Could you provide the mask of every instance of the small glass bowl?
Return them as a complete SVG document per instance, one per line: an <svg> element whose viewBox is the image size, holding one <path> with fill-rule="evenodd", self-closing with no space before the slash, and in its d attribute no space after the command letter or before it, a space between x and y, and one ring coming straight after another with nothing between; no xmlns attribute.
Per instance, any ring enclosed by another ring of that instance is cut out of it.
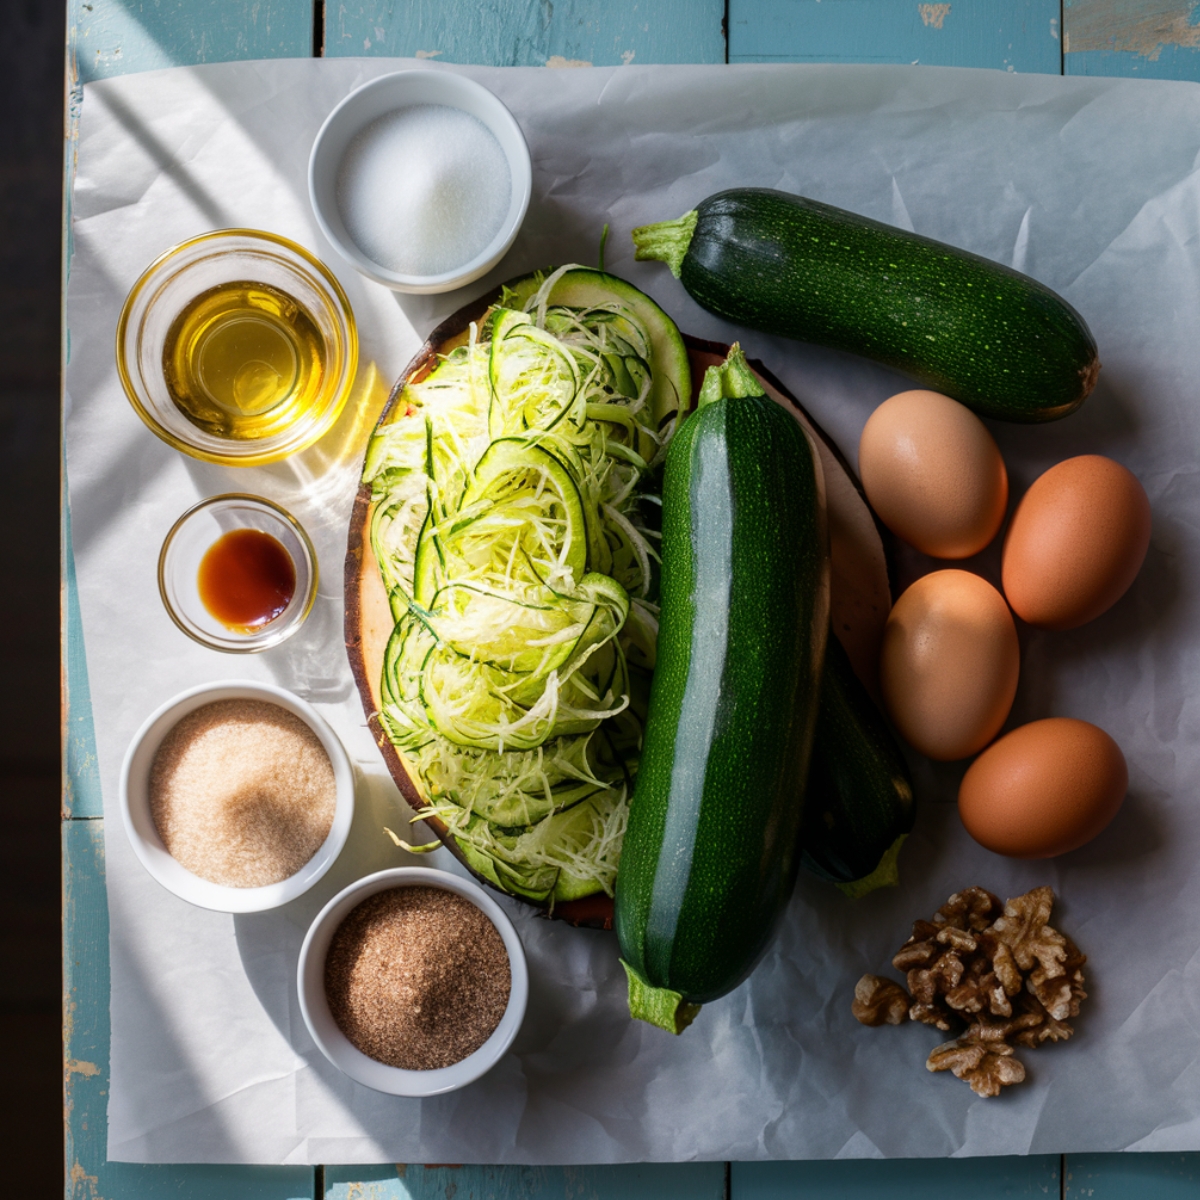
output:
<svg viewBox="0 0 1200 1200"><path fill-rule="evenodd" d="M383 1093L409 1097L435 1096L462 1088L485 1074L507 1053L523 1022L529 995L528 969L521 938L501 906L477 884L443 871L426 868L392 868L361 878L333 897L312 922L301 948L297 973L298 996L303 1019L316 1044L330 1062L354 1080ZM382 891L411 886L435 887L455 893L477 906L492 923L504 943L510 965L510 991L508 1003L498 1026L484 1044L463 1060L446 1067L415 1071L387 1065L361 1052L338 1027L330 1011L325 988L325 961L334 935L344 919L363 901Z"/></svg>
<svg viewBox="0 0 1200 1200"><path fill-rule="evenodd" d="M225 229L201 235L168 250L150 265L130 291L119 318L116 343L117 368L125 391L136 412L153 432L172 447L195 458L231 466L251 466L276 461L311 445L334 425L351 390L357 366L358 346L355 318L341 286L328 268L298 244L274 234L246 229ZM218 285L238 281L266 284L289 295L307 311L325 344L325 368L320 394L289 426L272 435L241 440L218 436L192 423L174 403L165 381L163 354L169 330L180 313L192 300Z"/></svg>
<svg viewBox="0 0 1200 1200"><path fill-rule="evenodd" d="M177 520L164 541L159 559L158 576L160 595L170 617L183 632L208 648L231 653L254 653L276 646L296 631L306 619L315 601L318 582L317 558L312 543L301 525L286 510L262 497L235 493L212 497L192 507ZM280 615L250 632L240 632L223 625L206 607L199 592L199 568L206 551L224 534L243 528L260 530L280 542L292 561L296 573L295 589L291 600Z"/></svg>

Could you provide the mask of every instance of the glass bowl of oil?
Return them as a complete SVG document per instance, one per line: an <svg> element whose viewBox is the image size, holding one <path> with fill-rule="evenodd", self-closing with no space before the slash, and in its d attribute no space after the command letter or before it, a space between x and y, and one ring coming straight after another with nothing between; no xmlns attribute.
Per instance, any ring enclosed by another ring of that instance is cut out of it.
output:
<svg viewBox="0 0 1200 1200"><path fill-rule="evenodd" d="M357 365L357 331L350 304L334 275L304 248L275 234L245 229L225 229L201 235L166 252L145 270L127 297L117 329L117 367L128 399L147 426L171 446L196 458L228 465L256 465L279 460L312 444L334 425L350 393Z"/></svg>
<svg viewBox="0 0 1200 1200"><path fill-rule="evenodd" d="M159 593L171 619L185 634L211 649L237 653L257 652L274 647L296 632L308 616L316 596L318 577L317 559L311 541L301 525L287 511L263 497L234 493L211 497L192 507L177 520L163 543L158 566Z"/></svg>

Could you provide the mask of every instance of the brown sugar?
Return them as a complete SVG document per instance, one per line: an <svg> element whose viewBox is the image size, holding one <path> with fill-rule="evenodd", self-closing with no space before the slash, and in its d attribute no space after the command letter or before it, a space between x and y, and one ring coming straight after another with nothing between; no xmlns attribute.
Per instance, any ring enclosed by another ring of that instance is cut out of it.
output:
<svg viewBox="0 0 1200 1200"><path fill-rule="evenodd" d="M469 900L439 887L397 887L373 895L354 908L335 931L325 963L325 987L331 1013L341 1031L363 1054L388 1065L413 1070L435 1069L458 1063L483 1045L498 1026L508 1004L511 987L511 967L501 935L486 915Z"/></svg>
<svg viewBox="0 0 1200 1200"><path fill-rule="evenodd" d="M336 806L336 782L330 757L310 725L278 705L258 700L232 699L206 704L184 717L162 740L150 772L150 807L155 826L168 852L189 871L211 882L238 889L263 886L290 878L312 858L330 833Z"/></svg>

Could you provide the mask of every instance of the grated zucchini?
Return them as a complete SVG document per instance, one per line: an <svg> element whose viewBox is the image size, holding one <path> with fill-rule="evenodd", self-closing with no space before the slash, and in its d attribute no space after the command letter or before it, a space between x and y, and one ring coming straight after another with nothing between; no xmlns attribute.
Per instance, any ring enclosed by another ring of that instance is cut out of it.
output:
<svg viewBox="0 0 1200 1200"><path fill-rule="evenodd" d="M651 300L616 278L575 266L520 281L422 381L405 385L393 419L370 439L364 473L375 503L369 534L396 623L384 657L381 722L409 766L428 804L421 814L441 819L476 872L510 893L548 904L613 890L655 654L658 574L656 481L666 448L690 391L686 351L674 325Z"/></svg>

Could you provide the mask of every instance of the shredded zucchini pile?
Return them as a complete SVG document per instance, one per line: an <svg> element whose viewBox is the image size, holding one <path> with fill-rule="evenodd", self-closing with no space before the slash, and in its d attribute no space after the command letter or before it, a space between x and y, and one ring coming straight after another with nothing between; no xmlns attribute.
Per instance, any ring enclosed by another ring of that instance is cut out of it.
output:
<svg viewBox="0 0 1200 1200"><path fill-rule="evenodd" d="M547 302L567 266L521 296L508 290L479 326L422 381L407 385L398 401L400 416L373 434L363 475L375 499L370 540L390 598L395 627L385 653L380 719L427 800L421 814L444 822L473 868L505 891L549 904L613 889L637 758L657 632L657 498L651 481L675 426L675 412L658 421L650 401L654 357L651 332L619 295L591 308L571 308Z"/></svg>

